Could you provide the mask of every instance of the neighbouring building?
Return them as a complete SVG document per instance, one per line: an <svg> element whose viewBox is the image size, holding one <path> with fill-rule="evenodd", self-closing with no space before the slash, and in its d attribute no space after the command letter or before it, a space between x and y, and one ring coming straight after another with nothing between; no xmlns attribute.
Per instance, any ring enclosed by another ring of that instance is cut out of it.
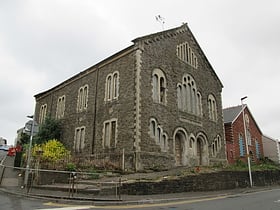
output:
<svg viewBox="0 0 280 210"><path fill-rule="evenodd" d="M8 145L7 144L7 140L1 137L0 138L0 146Z"/></svg>
<svg viewBox="0 0 280 210"><path fill-rule="evenodd" d="M238 160L242 160L246 162L247 160L246 142L245 133L246 133L248 145L248 151L251 157L251 161L256 163L264 156L263 149L262 137L262 133L258 125L250 111L247 105L242 106L241 105L237 106L223 109L226 144L227 157L229 164L233 164ZM244 110L245 127L244 128L243 113L243 108Z"/></svg>
<svg viewBox="0 0 280 210"><path fill-rule="evenodd" d="M22 144L21 139L22 137L22 133L24 133L24 127L17 130L17 132L16 139L15 137L14 145Z"/></svg>
<svg viewBox="0 0 280 210"><path fill-rule="evenodd" d="M265 135L263 135L262 138L263 143L264 157L266 157L270 159L275 162L275 163L280 164L280 144L279 140L275 139L272 138Z"/></svg>
<svg viewBox="0 0 280 210"><path fill-rule="evenodd" d="M113 55L46 91L35 95L36 101L35 119L39 123L43 123L47 115L61 120L63 127L62 142L78 157L92 160L98 156L107 159L118 159L111 154L119 154L124 150L123 163L125 169L141 170L146 169L166 169L178 166L187 166L208 165L216 163L226 162L226 157L222 110L222 101L221 94L223 86L215 72L186 23L179 27L134 39L132 45Z"/></svg>

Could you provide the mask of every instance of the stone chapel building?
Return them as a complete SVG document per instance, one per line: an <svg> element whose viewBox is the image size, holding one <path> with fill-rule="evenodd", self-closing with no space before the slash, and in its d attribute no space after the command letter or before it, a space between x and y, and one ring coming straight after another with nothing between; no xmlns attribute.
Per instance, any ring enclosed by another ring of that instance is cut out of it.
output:
<svg viewBox="0 0 280 210"><path fill-rule="evenodd" d="M124 168L138 170L156 168L167 169L178 166L187 166L208 165L226 161L226 157L221 96L222 84L189 28L186 23L179 27L134 39L132 45L113 55L46 91L35 95L36 101L35 119L41 124L47 115L61 120L63 132L61 141L70 149L74 155L86 158L93 158L99 154L112 154L124 151Z"/></svg>

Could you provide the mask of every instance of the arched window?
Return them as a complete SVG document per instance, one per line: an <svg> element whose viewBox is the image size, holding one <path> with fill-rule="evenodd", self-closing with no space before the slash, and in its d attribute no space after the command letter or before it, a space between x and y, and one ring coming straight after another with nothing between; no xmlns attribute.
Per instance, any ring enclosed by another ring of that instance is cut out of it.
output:
<svg viewBox="0 0 280 210"><path fill-rule="evenodd" d="M77 111L80 112L87 109L88 93L88 85L86 85L81 87L80 86L78 93L77 107Z"/></svg>
<svg viewBox="0 0 280 210"><path fill-rule="evenodd" d="M202 116L202 98L201 93L197 90L196 83L192 76L188 74L183 75L182 83L177 83L177 89L178 105L178 109L182 111L185 111L198 116Z"/></svg>
<svg viewBox="0 0 280 210"><path fill-rule="evenodd" d="M198 66L197 58L194 52L187 42L185 42L178 45L177 46L177 57L184 62L190 65L195 68L199 67Z"/></svg>
<svg viewBox="0 0 280 210"><path fill-rule="evenodd" d="M106 83L106 98L107 100L111 100L112 98L112 92L111 94L112 88L111 89L112 83L112 79L111 75L108 75Z"/></svg>
<svg viewBox="0 0 280 210"><path fill-rule="evenodd" d="M39 122L40 124L44 122L46 117L47 111L47 104L43 104L42 106L41 104L39 115Z"/></svg>
<svg viewBox="0 0 280 210"><path fill-rule="evenodd" d="M113 97L114 99L118 97L118 74L116 71L113 76L113 89L112 87L113 91Z"/></svg>
<svg viewBox="0 0 280 210"><path fill-rule="evenodd" d="M105 89L105 101L110 101L114 99L117 99L119 95L119 74L117 71L111 74L108 74L106 78Z"/></svg>
<svg viewBox="0 0 280 210"><path fill-rule="evenodd" d="M85 146L85 126L81 126L83 127L77 127L75 130L74 144L73 148L76 153L78 153L82 152Z"/></svg>
<svg viewBox="0 0 280 210"><path fill-rule="evenodd" d="M260 150L260 146L257 139L255 139L255 142L256 154L257 159L260 159L261 155Z"/></svg>
<svg viewBox="0 0 280 210"><path fill-rule="evenodd" d="M202 116L202 98L200 92L197 92L197 112L199 116Z"/></svg>
<svg viewBox="0 0 280 210"><path fill-rule="evenodd" d="M215 98L211 93L208 97L208 104L209 116L210 120L215 121L217 121L217 107Z"/></svg>
<svg viewBox="0 0 280 210"><path fill-rule="evenodd" d="M158 126L157 131L156 137L159 144L161 143L161 135L162 133L160 127L159 128Z"/></svg>
<svg viewBox="0 0 280 210"><path fill-rule="evenodd" d="M183 85L179 84L177 86L177 98L178 108L181 110L183 108L182 99L182 86Z"/></svg>
<svg viewBox="0 0 280 210"><path fill-rule="evenodd" d="M58 119L62 118L64 117L65 105L65 95L64 95L60 97L59 97L57 101L56 117Z"/></svg>
<svg viewBox="0 0 280 210"><path fill-rule="evenodd" d="M160 103L165 103L165 96L166 92L165 91L166 87L165 80L163 77L160 77L160 88L159 86L160 90Z"/></svg>
<svg viewBox="0 0 280 210"><path fill-rule="evenodd" d="M215 144L213 142L212 147L212 155L215 156L216 156Z"/></svg>
<svg viewBox="0 0 280 210"><path fill-rule="evenodd" d="M189 143L189 148L193 148L195 140L193 137L191 137Z"/></svg>
<svg viewBox="0 0 280 210"><path fill-rule="evenodd" d="M82 102L83 109L86 109L87 107L88 92L88 86L87 85L85 86L83 92L84 90Z"/></svg>
<svg viewBox="0 0 280 210"><path fill-rule="evenodd" d="M243 138L242 134L239 134L239 147L240 157L244 157L245 153L244 141Z"/></svg>
<svg viewBox="0 0 280 210"><path fill-rule="evenodd" d="M162 136L162 145L161 143L162 147L162 151L166 152L168 149L168 141L167 143L168 138L166 133L163 133Z"/></svg>
<svg viewBox="0 0 280 210"><path fill-rule="evenodd" d="M153 101L157 103L166 104L166 79L164 73L159 69L155 69L153 72L152 78L153 96Z"/></svg>
<svg viewBox="0 0 280 210"><path fill-rule="evenodd" d="M156 131L157 125L155 120L151 120L150 123L150 132L152 137L155 137L156 135Z"/></svg>
<svg viewBox="0 0 280 210"><path fill-rule="evenodd" d="M217 136L214 140L212 144L212 155L215 156L220 152L222 147L221 146L221 138L218 134Z"/></svg>
<svg viewBox="0 0 280 210"><path fill-rule="evenodd" d="M150 135L154 140L157 146L158 144L161 150L161 151L166 152L168 149L168 137L166 133L165 133L163 129L154 118L151 118L150 121L150 129L149 133Z"/></svg>

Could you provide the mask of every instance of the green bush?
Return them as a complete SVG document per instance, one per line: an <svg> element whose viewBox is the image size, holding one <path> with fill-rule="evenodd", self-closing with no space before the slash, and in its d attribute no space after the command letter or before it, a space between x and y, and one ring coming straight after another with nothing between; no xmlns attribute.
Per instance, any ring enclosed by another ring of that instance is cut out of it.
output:
<svg viewBox="0 0 280 210"><path fill-rule="evenodd" d="M68 163L66 166L66 170L69 171L76 171L76 165L73 163Z"/></svg>

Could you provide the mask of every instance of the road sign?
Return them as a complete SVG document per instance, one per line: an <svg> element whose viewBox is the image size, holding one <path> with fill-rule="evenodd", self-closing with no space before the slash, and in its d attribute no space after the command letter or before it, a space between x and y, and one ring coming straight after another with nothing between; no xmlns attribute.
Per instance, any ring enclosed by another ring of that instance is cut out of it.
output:
<svg viewBox="0 0 280 210"><path fill-rule="evenodd" d="M24 133L29 134L27 135L31 135L32 126L33 122L33 120L28 120L30 121L26 122L24 129ZM39 125L35 122L37 121L34 121L33 130L33 135L37 134L39 130Z"/></svg>

